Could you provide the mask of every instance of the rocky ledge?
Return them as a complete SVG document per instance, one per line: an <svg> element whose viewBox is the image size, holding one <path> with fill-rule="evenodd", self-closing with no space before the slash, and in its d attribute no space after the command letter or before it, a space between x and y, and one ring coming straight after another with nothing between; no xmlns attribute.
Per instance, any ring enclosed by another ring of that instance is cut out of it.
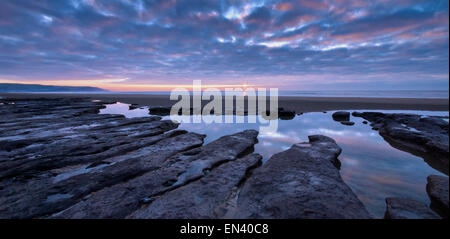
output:
<svg viewBox="0 0 450 239"><path fill-rule="evenodd" d="M386 206L385 219L440 219L439 215L432 211L425 203L419 202L415 200L403 198L386 198Z"/></svg>
<svg viewBox="0 0 450 239"><path fill-rule="evenodd" d="M448 175L449 165L449 123L440 117L432 117L410 114L387 114L375 112L353 112L352 116L361 117L370 122L374 130L378 130L380 135L389 143L394 147L411 153L423 158L430 166Z"/></svg>
<svg viewBox="0 0 450 239"><path fill-rule="evenodd" d="M258 131L248 130L223 137L203 146L204 135L178 130L178 125L154 116L128 119L120 115L97 114L108 102L92 101L85 99L36 99L32 100L0 99L0 218L369 218L368 212L340 177L338 156L341 150L334 140L323 136L310 136L310 142L294 145L291 149L273 156L261 167L261 155L251 153L257 141Z"/></svg>
<svg viewBox="0 0 450 239"><path fill-rule="evenodd" d="M440 215L445 218L448 218L449 208L449 178L447 177L435 175L431 175L426 178L428 182L426 189L431 201L430 207Z"/></svg>
<svg viewBox="0 0 450 239"><path fill-rule="evenodd" d="M274 155L261 167L255 170L241 189L237 203L237 218L300 218L304 219L319 218L370 218L369 214L353 192L341 179L338 168L340 164L338 159L341 149L332 138L318 135L309 137L309 142L296 144L286 151Z"/></svg>

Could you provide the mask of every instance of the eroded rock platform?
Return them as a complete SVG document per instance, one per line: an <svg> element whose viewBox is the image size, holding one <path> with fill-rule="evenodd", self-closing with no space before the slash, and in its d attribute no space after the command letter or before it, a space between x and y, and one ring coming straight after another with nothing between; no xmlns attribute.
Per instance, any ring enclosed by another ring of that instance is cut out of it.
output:
<svg viewBox="0 0 450 239"><path fill-rule="evenodd" d="M262 166L261 156L252 152L257 141L258 131L248 130L223 137L204 145L204 135L177 129L177 124L152 116L128 119L121 115L100 115L98 111L111 102L92 101L87 99L0 99L0 218L366 218L370 217L362 204L340 177L338 156L341 150L334 140L323 136L311 136L308 143L294 145L291 149L273 156Z"/></svg>

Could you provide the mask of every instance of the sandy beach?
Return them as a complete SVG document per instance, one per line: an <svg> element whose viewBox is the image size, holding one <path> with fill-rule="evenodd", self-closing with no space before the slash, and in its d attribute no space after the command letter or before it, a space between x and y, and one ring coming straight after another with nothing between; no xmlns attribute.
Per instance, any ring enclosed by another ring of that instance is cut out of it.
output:
<svg viewBox="0 0 450 239"><path fill-rule="evenodd" d="M368 98L346 97L305 97L279 96L279 107L300 112L316 112L338 110L413 110L436 111L449 111L449 103L448 99L431 99L409 98ZM1 93L0 96L6 98L73 98L86 97L99 100L108 101L116 101L131 104L137 104L143 106L170 106L177 102L170 100L169 95L155 95L133 94L95 94L55 93ZM202 103L207 103L207 100Z"/></svg>

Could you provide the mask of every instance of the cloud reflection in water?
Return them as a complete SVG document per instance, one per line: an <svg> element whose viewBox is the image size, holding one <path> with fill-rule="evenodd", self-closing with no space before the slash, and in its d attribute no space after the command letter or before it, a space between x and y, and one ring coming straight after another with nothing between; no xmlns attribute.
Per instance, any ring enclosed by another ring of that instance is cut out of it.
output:
<svg viewBox="0 0 450 239"><path fill-rule="evenodd" d="M342 164L340 173L343 179L353 190L372 215L379 218L383 217L385 209L385 197L405 197L417 200L429 204L429 200L426 192L426 177L431 174L444 175L431 167L420 158L411 154L398 150L390 146L377 132L372 130L370 126L362 123L363 119L354 117L350 120L355 122L355 126L346 126L334 121L330 115L334 112L321 113L307 113L296 117L292 120L280 120L277 133L260 134L258 138L259 143L255 145L255 151L263 156L266 161L274 154L290 148L292 144L307 141L309 135L320 134L334 138L343 150L340 159ZM214 123L208 124L204 123L196 124L181 123L178 128L206 135L205 144L215 140L222 136L239 132L248 129L258 130L260 125L247 123L238 124ZM147 109L128 110L128 105L120 104L110 105L100 113L124 114L128 117L139 117L148 116ZM448 115L448 112L409 112L407 113Z"/></svg>

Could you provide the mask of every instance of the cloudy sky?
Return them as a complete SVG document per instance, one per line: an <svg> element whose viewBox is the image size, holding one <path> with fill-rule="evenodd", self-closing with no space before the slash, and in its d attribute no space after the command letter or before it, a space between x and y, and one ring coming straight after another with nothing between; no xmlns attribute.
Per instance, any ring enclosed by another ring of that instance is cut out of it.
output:
<svg viewBox="0 0 450 239"><path fill-rule="evenodd" d="M115 90L156 90L177 85L189 85L194 80L201 80L204 85L236 85L245 84L291 90L325 90L425 89L448 90L449 68L449 0L326 0L322 1L306 0L123 0L0 0L0 82L18 82L69 85L93 85Z"/></svg>

